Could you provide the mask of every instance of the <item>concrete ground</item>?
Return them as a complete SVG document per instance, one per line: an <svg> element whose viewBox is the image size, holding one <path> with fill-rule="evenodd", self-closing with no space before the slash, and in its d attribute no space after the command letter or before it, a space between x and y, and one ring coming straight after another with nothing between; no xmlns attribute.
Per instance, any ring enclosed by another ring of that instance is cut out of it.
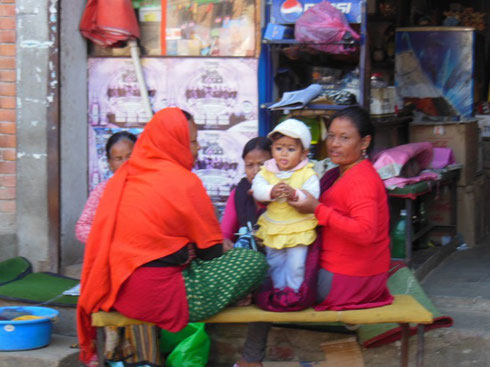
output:
<svg viewBox="0 0 490 367"><path fill-rule="evenodd" d="M441 313L451 316L454 320L454 327L434 330L426 333L425 366L436 367L463 367L467 366L482 367L490 366L490 237L473 248L454 252L428 274L422 282L423 287ZM52 343L48 347L32 351L14 352L0 352L0 367L78 367L82 365L77 361L78 350L69 347L77 340L71 336L63 336L54 334ZM287 359L295 358L290 352L290 348L281 348L281 343L289 337L298 350L297 355L321 357L316 351L321 338L333 339L337 337L308 331L276 329L269 340L271 355L267 359L276 359L282 355ZM213 340L209 367L231 367L241 347L245 333L245 325L240 325L230 333L209 329ZM399 366L400 342L396 342L389 345L370 349L362 349L365 367L391 367ZM416 337L412 337L410 347L410 366L415 366Z"/></svg>
<svg viewBox="0 0 490 367"><path fill-rule="evenodd" d="M423 287L435 305L443 314L451 316L454 320L454 324L452 328L432 330L426 333L425 365L432 367L459 367L468 366L483 367L490 366L490 237L473 248L454 252L430 273L422 282ZM373 349L364 349L363 354L366 367L384 366L383 367L399 366L398 359L400 352L400 342ZM412 353L410 361L414 362L415 345L416 339L412 338L410 347Z"/></svg>
<svg viewBox="0 0 490 367"><path fill-rule="evenodd" d="M454 319L454 325L450 328L432 330L425 334L425 366L436 367L463 367L467 366L482 367L490 367L490 236L474 248L454 251L423 279L422 286L435 305L444 315L448 315ZM318 334L316 337L312 332L302 331L303 335L298 334L299 331L287 331L279 329L269 335L268 360L279 360L282 352L283 359L308 360L320 360L322 356L318 347L321 342L336 337ZM400 341L384 346L362 350L365 367L398 367L400 363ZM237 357L244 339L239 339L246 332L241 329L236 331L233 340L238 342L226 344L225 337L234 335L230 333L221 336L212 329L211 334L217 342L211 349L222 355L235 348L233 359L228 356L224 357L211 356L215 361L209 366L218 367L232 367L230 361ZM415 366L416 336L410 339L410 351L409 366ZM346 336L335 334L337 338ZM282 339L288 339L287 343Z"/></svg>

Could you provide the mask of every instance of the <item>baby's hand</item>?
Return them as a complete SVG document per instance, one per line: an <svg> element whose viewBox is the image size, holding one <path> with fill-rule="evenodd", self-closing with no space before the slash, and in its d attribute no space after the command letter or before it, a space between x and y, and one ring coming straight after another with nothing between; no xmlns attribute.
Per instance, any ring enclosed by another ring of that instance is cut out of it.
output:
<svg viewBox="0 0 490 367"><path fill-rule="evenodd" d="M285 197L284 192L284 187L287 186L284 182L277 183L279 184L274 185L271 191L271 199L275 199L281 197Z"/></svg>
<svg viewBox="0 0 490 367"><path fill-rule="evenodd" d="M286 184L285 183L285 187L283 191L284 193L284 197L285 197L289 200L295 200L296 198L296 190L290 186Z"/></svg>

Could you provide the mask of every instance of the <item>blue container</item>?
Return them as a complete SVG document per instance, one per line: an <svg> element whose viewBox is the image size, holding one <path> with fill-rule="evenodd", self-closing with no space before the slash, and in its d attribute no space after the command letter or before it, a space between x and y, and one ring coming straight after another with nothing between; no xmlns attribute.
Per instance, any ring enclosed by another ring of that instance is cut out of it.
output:
<svg viewBox="0 0 490 367"><path fill-rule="evenodd" d="M45 307L27 306L11 306L9 307L0 307L0 315L4 312L17 312L29 315L42 316L43 318L37 319L12 321L14 320L0 320L0 351L13 351L34 349L47 346L51 342L52 324L56 319L59 313L57 310Z"/></svg>

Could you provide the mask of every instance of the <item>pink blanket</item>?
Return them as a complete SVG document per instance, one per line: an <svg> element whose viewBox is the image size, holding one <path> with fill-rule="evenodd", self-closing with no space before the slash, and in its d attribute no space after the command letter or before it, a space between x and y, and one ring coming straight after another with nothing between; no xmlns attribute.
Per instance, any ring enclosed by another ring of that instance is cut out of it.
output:
<svg viewBox="0 0 490 367"><path fill-rule="evenodd" d="M431 143L425 142L419 143L412 143L399 146L385 150L379 153L374 157L373 164L378 173L383 180L386 187L390 188L397 187L403 187L410 184L426 180L434 180L440 178L439 174L432 172L420 172L430 167L433 157L433 148Z"/></svg>

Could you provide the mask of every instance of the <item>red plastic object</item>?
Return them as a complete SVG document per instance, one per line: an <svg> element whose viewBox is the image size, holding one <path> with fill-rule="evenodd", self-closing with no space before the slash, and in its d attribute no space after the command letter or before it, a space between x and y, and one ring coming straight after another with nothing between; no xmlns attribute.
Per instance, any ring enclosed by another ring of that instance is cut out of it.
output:
<svg viewBox="0 0 490 367"><path fill-rule="evenodd" d="M131 0L89 0L86 6L80 25L80 30L83 36L89 39L96 44L106 47L118 46L121 42L140 37L139 25L132 5Z"/></svg>

